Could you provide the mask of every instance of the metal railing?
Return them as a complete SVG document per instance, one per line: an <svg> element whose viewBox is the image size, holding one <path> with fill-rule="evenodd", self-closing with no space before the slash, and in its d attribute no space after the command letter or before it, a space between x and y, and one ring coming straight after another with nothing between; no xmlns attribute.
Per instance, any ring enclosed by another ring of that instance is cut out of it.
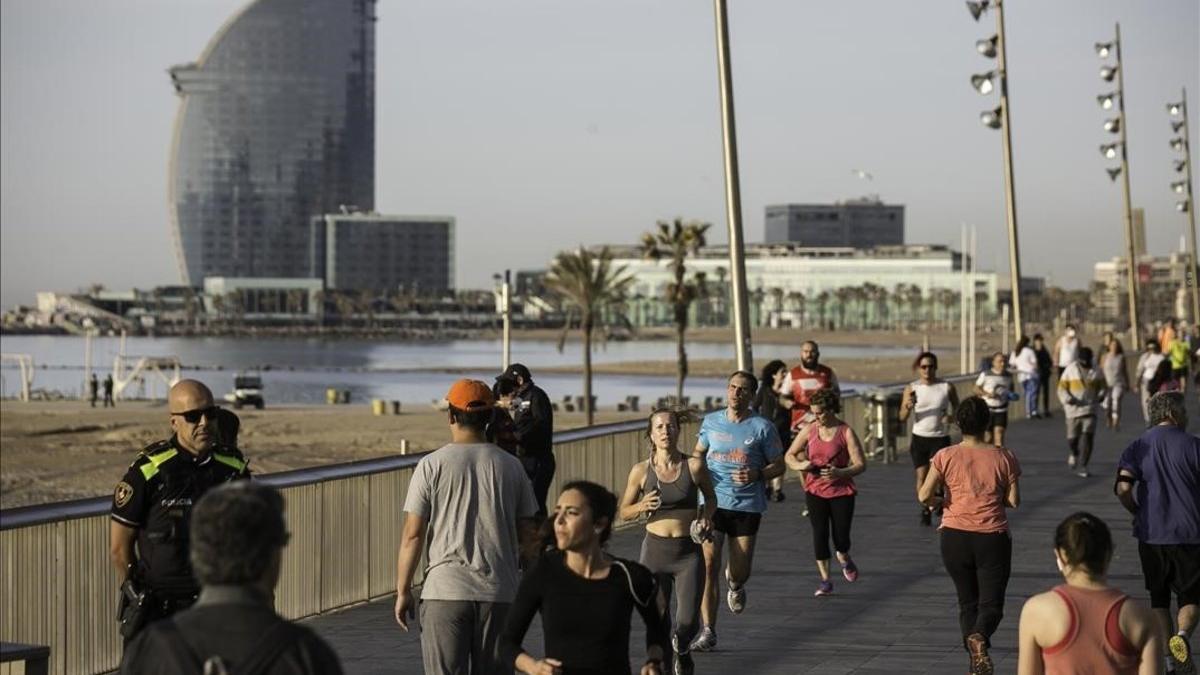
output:
<svg viewBox="0 0 1200 675"><path fill-rule="evenodd" d="M95 498L0 511L0 579L4 585L0 608L0 639L50 646L51 673L101 673L117 667L122 649L115 619L117 608L116 578L109 561L109 498ZM402 507L412 472L423 453L268 474L260 479L280 489L285 499L290 537L276 594L276 607L284 617L295 619L312 616L394 593L396 557L403 519ZM549 494L557 495L561 485L576 479L592 480L621 495L629 468L646 454L645 421L637 420L557 433L553 436L557 470ZM863 419L867 402L856 393L844 399L842 418L854 424ZM973 378L952 378L961 396L969 395ZM698 427L692 422L681 431L681 439L694 438Z"/></svg>

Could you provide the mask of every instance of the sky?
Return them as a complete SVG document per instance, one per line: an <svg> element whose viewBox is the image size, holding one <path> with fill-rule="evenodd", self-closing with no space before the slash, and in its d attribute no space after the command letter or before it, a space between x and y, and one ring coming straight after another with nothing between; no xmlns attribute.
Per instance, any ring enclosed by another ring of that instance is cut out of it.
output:
<svg viewBox="0 0 1200 675"><path fill-rule="evenodd" d="M557 251L585 244L631 244L659 220L680 217L711 222L710 243L726 241L722 148L712 4L681 0L380 0L377 7L376 210L386 214L452 214L457 220L457 285L486 288L497 271L545 267ZM975 52L974 42L995 32L993 14L974 23L961 0L731 1L729 10L745 241L762 241L764 206L782 203L825 203L871 193L905 206L907 241L958 245L962 223L978 227L980 267L1006 271L1007 249L1000 134L979 124L979 112L997 106L996 95L980 96L968 79L996 65ZM165 69L197 58L222 23L245 3L240 0L0 0L0 304L32 303L37 290L69 291L98 282L115 289L180 283L168 225L166 175L171 131L178 104ZM1110 183L1098 145L1112 141L1095 97L1115 87L1101 80L1093 43L1112 39L1115 21L1122 25L1132 203L1145 209L1150 252L1177 250L1187 219L1174 210L1171 133L1164 105L1189 87L1194 147L1200 139L1200 4L1192 0L1007 0L1005 10L1016 195L1023 272L1072 289L1086 287L1094 263L1123 251L1123 202L1119 182ZM853 175L854 168L872 173L870 183Z"/></svg>

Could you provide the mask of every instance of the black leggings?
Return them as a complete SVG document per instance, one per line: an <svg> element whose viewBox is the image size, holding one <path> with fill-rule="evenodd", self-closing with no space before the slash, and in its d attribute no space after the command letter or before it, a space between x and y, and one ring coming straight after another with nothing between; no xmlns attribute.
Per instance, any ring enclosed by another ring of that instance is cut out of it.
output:
<svg viewBox="0 0 1200 675"><path fill-rule="evenodd" d="M1039 374L1039 392L1038 394L1041 400L1041 412L1047 415L1049 411L1050 385L1051 378L1050 374L1043 375Z"/></svg>
<svg viewBox="0 0 1200 675"><path fill-rule="evenodd" d="M831 555L829 542L831 531L834 547L838 553L847 554L851 547L850 534L856 496L850 495L832 498L824 498L806 492L806 502L812 529L815 560L829 560Z"/></svg>
<svg viewBox="0 0 1200 675"><path fill-rule="evenodd" d="M990 642L990 637L996 630L1003 616L1005 593L1011 570L1012 542L1008 532L983 533L941 528L941 551L944 565L955 585L958 599L960 628L964 639L971 634L980 633Z"/></svg>

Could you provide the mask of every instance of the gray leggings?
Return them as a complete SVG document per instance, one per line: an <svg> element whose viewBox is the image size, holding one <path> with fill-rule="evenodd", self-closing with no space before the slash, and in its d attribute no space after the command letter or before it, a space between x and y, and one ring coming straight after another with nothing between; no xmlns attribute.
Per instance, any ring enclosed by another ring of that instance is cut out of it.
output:
<svg viewBox="0 0 1200 675"><path fill-rule="evenodd" d="M676 611L673 641L677 650L686 650L699 628L698 617L704 586L704 563L700 545L696 544L690 537L662 537L646 531L639 562L655 575L660 590L658 602L663 615L668 615L673 587L676 595Z"/></svg>

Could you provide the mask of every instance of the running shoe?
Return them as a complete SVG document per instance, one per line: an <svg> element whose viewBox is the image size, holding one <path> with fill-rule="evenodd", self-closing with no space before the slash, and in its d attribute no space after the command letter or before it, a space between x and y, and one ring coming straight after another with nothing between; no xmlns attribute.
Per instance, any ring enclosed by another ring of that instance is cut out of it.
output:
<svg viewBox="0 0 1200 675"><path fill-rule="evenodd" d="M704 626L699 633L693 640L689 646L689 651L699 651L703 652L715 650L717 643L717 635L714 629L708 626Z"/></svg>
<svg viewBox="0 0 1200 675"><path fill-rule="evenodd" d="M1067 460L1067 464L1069 468L1074 468L1076 465L1076 458L1074 454L1069 454Z"/></svg>
<svg viewBox="0 0 1200 675"><path fill-rule="evenodd" d="M681 653L677 652L674 656L673 663L673 675L694 675L695 669L694 661L689 651Z"/></svg>
<svg viewBox="0 0 1200 675"><path fill-rule="evenodd" d="M1087 478L1091 475L1089 471L1086 466L1084 466L1076 472L1076 476L1077 475L1082 478Z"/></svg>
<svg viewBox="0 0 1200 675"><path fill-rule="evenodd" d="M920 515L920 524L923 526L932 526L932 514L931 510L927 508L923 508Z"/></svg>
<svg viewBox="0 0 1200 675"><path fill-rule="evenodd" d="M829 595L833 593L833 583L829 580L822 580L813 595L817 597Z"/></svg>
<svg viewBox="0 0 1200 675"><path fill-rule="evenodd" d="M1175 672L1181 675L1194 675L1196 671L1195 663L1190 652L1190 646L1184 636L1176 635L1171 637L1168 643L1168 650L1176 665Z"/></svg>
<svg viewBox="0 0 1200 675"><path fill-rule="evenodd" d="M744 584L735 590L729 575L728 567L726 569L725 574L728 587L727 598L727 603L732 613L739 614L744 611L746 603L746 590Z"/></svg>
<svg viewBox="0 0 1200 675"><path fill-rule="evenodd" d="M859 574L856 564L850 559L848 558L842 565L842 571L843 575L848 582L855 582L858 578Z"/></svg>
<svg viewBox="0 0 1200 675"><path fill-rule="evenodd" d="M994 664L988 652L988 648L986 639L981 633L973 633L966 638L967 648L970 658L970 671L971 675L994 675Z"/></svg>
<svg viewBox="0 0 1200 675"><path fill-rule="evenodd" d="M777 502L781 502L785 501L786 497L782 489L774 491L771 496L772 501Z"/></svg>

